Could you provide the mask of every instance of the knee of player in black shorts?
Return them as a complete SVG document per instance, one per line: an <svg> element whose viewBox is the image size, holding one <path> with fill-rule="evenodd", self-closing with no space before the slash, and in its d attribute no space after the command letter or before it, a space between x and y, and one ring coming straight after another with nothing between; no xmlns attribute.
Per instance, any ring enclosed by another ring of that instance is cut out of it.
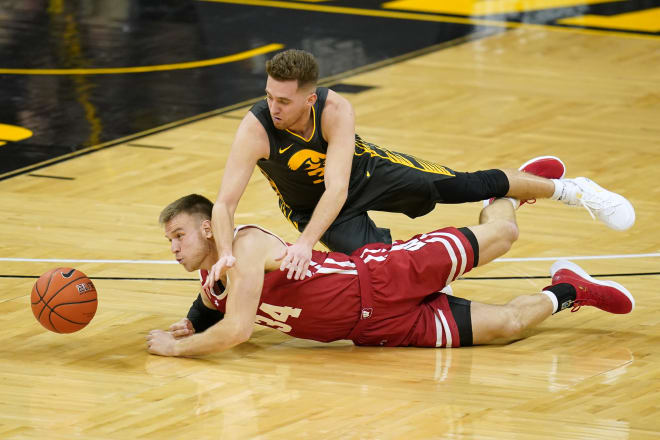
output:
<svg viewBox="0 0 660 440"><path fill-rule="evenodd" d="M509 182L507 176L502 170L496 169L486 170L466 173L456 172L454 178L439 180L434 183L439 194L440 201L444 203L457 203L474 202L488 199L494 197L503 197L509 192Z"/></svg>

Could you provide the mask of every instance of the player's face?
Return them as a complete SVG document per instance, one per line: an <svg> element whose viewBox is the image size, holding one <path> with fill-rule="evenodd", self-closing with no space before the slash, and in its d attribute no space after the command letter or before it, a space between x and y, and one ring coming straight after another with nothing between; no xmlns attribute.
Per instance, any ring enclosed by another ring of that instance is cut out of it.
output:
<svg viewBox="0 0 660 440"><path fill-rule="evenodd" d="M212 237L210 234L210 223L206 219L207 225L198 215L190 215L186 213L182 213L177 215L165 224L165 235L171 244L171 250L178 262L188 271L198 270L204 261L209 258L210 252L210 244L208 239Z"/></svg>
<svg viewBox="0 0 660 440"><path fill-rule="evenodd" d="M296 80L284 81L279 81L274 79L269 76L267 80L266 89L267 102L272 120L276 128L282 130L287 129L304 119L309 118L309 110L315 101L314 89L299 88Z"/></svg>

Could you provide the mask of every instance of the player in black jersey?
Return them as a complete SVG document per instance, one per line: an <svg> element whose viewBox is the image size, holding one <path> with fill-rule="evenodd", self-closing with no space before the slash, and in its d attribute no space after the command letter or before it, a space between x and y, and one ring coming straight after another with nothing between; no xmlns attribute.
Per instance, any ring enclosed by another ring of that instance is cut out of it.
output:
<svg viewBox="0 0 660 440"><path fill-rule="evenodd" d="M220 191L213 209L212 224L220 258L210 272L205 288L209 289L235 261L232 252L233 215L255 166L259 167L278 196L281 210L287 218L301 233L299 239L288 248L280 269L289 271L287 276L299 279L306 273L313 247L319 240L331 250L349 254L368 243L392 241L389 230L377 227L366 213L370 210L404 213L412 218L429 213L437 203L459 203L486 200L497 197L510 197L515 206L528 199L551 198L572 205L582 205L613 229L628 229L634 222L634 210L626 198L605 190L586 178L564 179L564 163L551 156L538 158L523 165L520 169L500 169L463 173L408 155L387 150L366 142L355 133L355 118L351 103L331 90L317 86L318 66L312 54L299 50L288 50L275 55L267 64L266 99L252 107L240 124L229 155Z"/></svg>

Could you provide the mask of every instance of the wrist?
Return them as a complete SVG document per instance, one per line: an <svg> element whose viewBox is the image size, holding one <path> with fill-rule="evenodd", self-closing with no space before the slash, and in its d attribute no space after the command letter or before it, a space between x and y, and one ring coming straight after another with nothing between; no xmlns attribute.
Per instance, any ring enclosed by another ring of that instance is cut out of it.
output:
<svg viewBox="0 0 660 440"><path fill-rule="evenodd" d="M303 235L301 235L296 242L296 244L300 244L312 249L316 241Z"/></svg>
<svg viewBox="0 0 660 440"><path fill-rule="evenodd" d="M177 357L182 355L181 340L175 340L173 347L173 351L172 356Z"/></svg>

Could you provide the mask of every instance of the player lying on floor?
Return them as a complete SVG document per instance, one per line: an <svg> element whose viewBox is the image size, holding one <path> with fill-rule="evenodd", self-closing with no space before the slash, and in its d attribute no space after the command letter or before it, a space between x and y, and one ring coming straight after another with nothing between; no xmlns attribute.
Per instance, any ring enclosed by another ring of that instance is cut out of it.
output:
<svg viewBox="0 0 660 440"><path fill-rule="evenodd" d="M519 236L513 205L508 199L498 199L482 210L479 225L458 229L450 227L415 236L411 240L367 245L348 255L340 253L314 251L307 275L303 280L288 279L286 271L280 271L280 261L286 250L286 243L274 234L253 225L237 227L232 247L237 262L214 287L213 293L199 295L185 318L172 325L169 331L152 330L147 337L148 352L166 356L193 356L223 351L249 340L255 323L273 328L295 337L325 342L348 339L359 345L438 347L456 347L490 343L496 340L515 338L528 328L538 324L553 314L570 307L574 312L582 306L593 306L611 313L628 313L634 308L634 299L624 287L614 282L593 279L577 265L567 261L558 261L551 267L552 283L539 293L520 296L503 305L491 305L458 298L440 291L461 275L504 254ZM160 219L176 259L188 271L199 270L202 285L218 256L211 225L212 202L195 194L178 199L163 210Z"/></svg>

